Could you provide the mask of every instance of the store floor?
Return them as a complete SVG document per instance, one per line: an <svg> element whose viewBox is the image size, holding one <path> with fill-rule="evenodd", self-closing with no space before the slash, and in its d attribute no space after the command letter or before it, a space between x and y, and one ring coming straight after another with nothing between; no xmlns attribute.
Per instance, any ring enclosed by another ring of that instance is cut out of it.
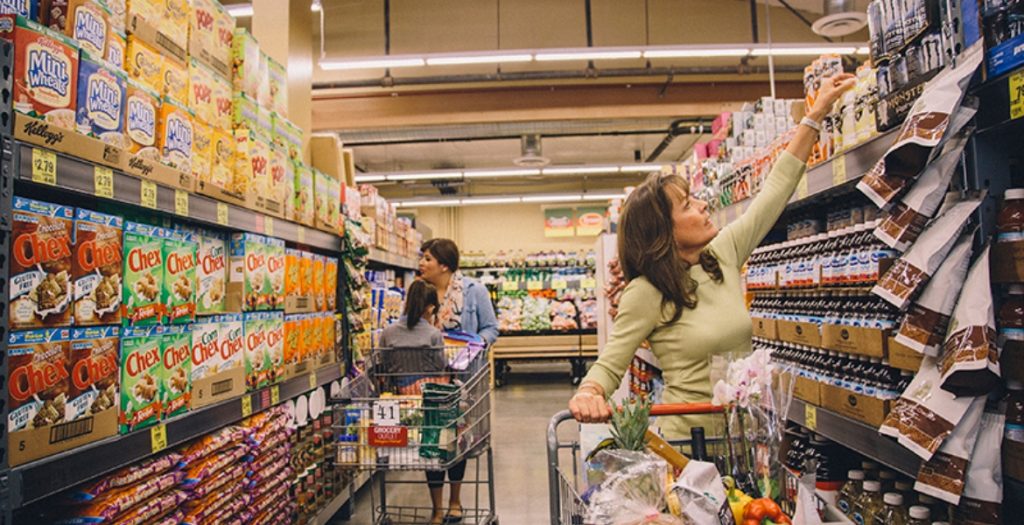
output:
<svg viewBox="0 0 1024 525"><path fill-rule="evenodd" d="M564 408L573 390L569 378L570 367L566 364L527 364L514 365L507 385L494 390L492 400L492 446L494 453L496 506L501 525L537 525L549 522L546 458L546 430L551 417ZM392 485L388 487L388 505L430 506L426 485L418 484ZM354 512L350 525L372 525L370 489L368 484L357 495ZM462 492L463 505L473 506L474 487L466 484ZM422 472L400 474L397 479L413 481L424 481ZM466 479L472 479L475 467L472 459L468 465ZM563 439L572 437L574 430L567 427L562 433ZM486 493L481 486L481 503L486 504ZM486 475L486 464L481 460L480 469L482 475Z"/></svg>

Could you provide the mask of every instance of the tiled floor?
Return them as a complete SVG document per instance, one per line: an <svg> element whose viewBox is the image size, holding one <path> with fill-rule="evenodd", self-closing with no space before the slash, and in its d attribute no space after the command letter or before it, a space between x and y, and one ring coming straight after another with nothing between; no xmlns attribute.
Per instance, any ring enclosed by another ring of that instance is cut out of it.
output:
<svg viewBox="0 0 1024 525"><path fill-rule="evenodd" d="M514 366L507 385L494 390L492 400L492 446L494 458L496 511L502 525L539 525L549 523L548 486L546 459L546 432L549 421L555 413L565 408L573 389L569 382L569 365L552 364L524 364ZM421 472L388 477L417 483L387 486L388 506L407 505L429 508L429 499ZM357 497L351 525L372 525L370 487L366 485ZM463 504L468 507L474 506L474 485L465 485L462 494ZM573 424L563 424L562 439L574 439L577 427ZM470 460L465 479L475 479L475 461ZM481 485L480 504L486 508L486 487ZM482 459L479 463L481 478L486 476L486 462ZM430 516L425 516L421 521L425 524Z"/></svg>

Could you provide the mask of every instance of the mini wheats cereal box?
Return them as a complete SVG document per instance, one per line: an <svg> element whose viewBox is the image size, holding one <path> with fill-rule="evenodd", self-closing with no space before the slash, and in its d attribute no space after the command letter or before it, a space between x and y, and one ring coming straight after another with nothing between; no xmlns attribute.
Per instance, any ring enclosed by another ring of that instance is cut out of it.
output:
<svg viewBox="0 0 1024 525"><path fill-rule="evenodd" d="M111 67L104 61L95 59L83 51L79 63L77 126L79 132L86 135L99 138L105 143L118 147L124 147L125 102L127 83L124 73Z"/></svg>
<svg viewBox="0 0 1024 525"><path fill-rule="evenodd" d="M124 231L124 258L122 310L122 323L127 326L160 324L164 314L161 299L164 275L163 242L166 234L162 228L127 221Z"/></svg>
<svg viewBox="0 0 1024 525"><path fill-rule="evenodd" d="M74 129L79 50L77 44L70 39L22 17L7 15L0 17L0 33L14 34L15 64L13 106L16 111L34 118L44 119L51 124L68 129Z"/></svg>
<svg viewBox="0 0 1024 525"><path fill-rule="evenodd" d="M307 166L300 162L296 162L294 168L294 185L293 220L308 225L314 225L314 204L313 171Z"/></svg>
<svg viewBox="0 0 1024 525"><path fill-rule="evenodd" d="M189 106L199 120L209 123L214 123L216 116L213 93L214 89L214 72L194 58L189 60Z"/></svg>
<svg viewBox="0 0 1024 525"><path fill-rule="evenodd" d="M191 326L174 326L166 328L162 337L161 353L162 365L160 381L161 387L161 402L164 419L184 413L189 409L191 402L192 340Z"/></svg>
<svg viewBox="0 0 1024 525"><path fill-rule="evenodd" d="M122 219L118 216L108 215L81 208L76 211L74 233L74 254L72 260L73 294L74 300L74 323L79 326L121 324L123 253Z"/></svg>
<svg viewBox="0 0 1024 525"><path fill-rule="evenodd" d="M120 346L120 328L115 326L97 327L76 328L72 330L69 365L70 377L70 391L66 414L69 421L88 416L119 406L119 392L120 368L119 364Z"/></svg>
<svg viewBox="0 0 1024 525"><path fill-rule="evenodd" d="M9 322L11 330L59 326L66 326L71 324L73 208L17 197L13 200L10 283L10 311Z"/></svg>
<svg viewBox="0 0 1024 525"><path fill-rule="evenodd" d="M284 240L275 238L266 238L266 258L267 270L263 287L263 293L266 298L267 309L274 310L283 308L285 300L285 271L286 257Z"/></svg>
<svg viewBox="0 0 1024 525"><path fill-rule="evenodd" d="M267 299L263 292L267 271L267 241L265 237L249 233L234 233L231 238L229 268L229 278L232 283L243 283L243 310L247 311L264 310L268 309Z"/></svg>
<svg viewBox="0 0 1024 525"><path fill-rule="evenodd" d="M266 317L264 323L264 331L266 335L266 369L267 381L272 384L280 381L284 374L284 314L280 311L265 313Z"/></svg>
<svg viewBox="0 0 1024 525"><path fill-rule="evenodd" d="M269 385L268 371L270 362L267 343L266 325L268 314L264 312L252 312L244 314L245 351L244 358L247 389L254 390Z"/></svg>
<svg viewBox="0 0 1024 525"><path fill-rule="evenodd" d="M156 145L157 132L157 120L160 107L160 99L157 93L140 82L128 79L124 130L132 152L143 158L154 161L160 161L160 152Z"/></svg>
<svg viewBox="0 0 1024 525"><path fill-rule="evenodd" d="M164 97L161 103L157 125L157 146L160 152L162 163L182 171L190 172L193 142L193 116L191 111L172 99Z"/></svg>
<svg viewBox="0 0 1024 525"><path fill-rule="evenodd" d="M128 77L139 82L158 93L163 91L163 56L154 48L132 34L127 37L127 54L125 67Z"/></svg>
<svg viewBox="0 0 1024 525"><path fill-rule="evenodd" d="M162 413L161 394L161 380L163 367L162 356L163 333L166 329L161 326L124 328L121 343L121 385L119 429L122 434L153 425L159 421Z"/></svg>
<svg viewBox="0 0 1024 525"><path fill-rule="evenodd" d="M9 15L18 15L33 20L39 20L39 0L4 0L0 2L0 14Z"/></svg>
<svg viewBox="0 0 1024 525"><path fill-rule="evenodd" d="M8 432L44 427L67 421L67 405L70 387L69 362L71 332L68 328L10 332L8 346L10 376L9 381L9 401Z"/></svg>
<svg viewBox="0 0 1024 525"><path fill-rule="evenodd" d="M192 331L191 370L190 377L193 382L215 374L221 371L219 367L221 350L220 323L215 315L214 317L201 318L191 325Z"/></svg>
<svg viewBox="0 0 1024 525"><path fill-rule="evenodd" d="M125 33L115 32L108 41L106 57L106 60L114 66L124 71L127 52L127 42Z"/></svg>
<svg viewBox="0 0 1024 525"><path fill-rule="evenodd" d="M242 314L225 314L216 317L219 321L220 358L217 362L218 372L244 366L245 342L244 320Z"/></svg>
<svg viewBox="0 0 1024 525"><path fill-rule="evenodd" d="M70 16L65 26L65 34L77 41L82 50L96 57L106 57L107 41L110 34L109 13L105 7L95 0L71 0L69 4L70 8Z"/></svg>
<svg viewBox="0 0 1024 525"><path fill-rule="evenodd" d="M336 309L338 281L338 258L325 256L324 277L325 310L333 313Z"/></svg>
<svg viewBox="0 0 1024 525"><path fill-rule="evenodd" d="M226 241L223 235L215 232L204 232L199 238L197 257L197 288L196 311L197 315L209 315L223 312L227 278L227 252Z"/></svg>
<svg viewBox="0 0 1024 525"><path fill-rule="evenodd" d="M168 323L173 324L191 323L195 317L196 303L196 282L197 278L196 257L198 246L193 234L180 231L170 231L163 242L164 268L162 299L166 319Z"/></svg>

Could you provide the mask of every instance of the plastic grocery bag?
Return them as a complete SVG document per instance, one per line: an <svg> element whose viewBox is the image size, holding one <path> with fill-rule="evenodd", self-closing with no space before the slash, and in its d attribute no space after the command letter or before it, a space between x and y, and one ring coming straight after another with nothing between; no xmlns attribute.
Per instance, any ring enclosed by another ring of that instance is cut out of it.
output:
<svg viewBox="0 0 1024 525"><path fill-rule="evenodd" d="M685 521L664 512L666 487L670 473L668 464L659 457L647 453L613 450L597 452L591 466L600 465L605 473L604 479L591 495L585 523L597 525L689 525Z"/></svg>
<svg viewBox="0 0 1024 525"><path fill-rule="evenodd" d="M722 479L715 465L708 462L690 460L685 467L672 487L672 493L678 498L682 516L690 522L700 524L731 524L735 522L730 508Z"/></svg>
<svg viewBox="0 0 1024 525"><path fill-rule="evenodd" d="M815 478L813 474L801 477L798 483L798 489L796 501L796 507L793 518L793 523L801 525L822 525L822 521L818 513L815 498Z"/></svg>

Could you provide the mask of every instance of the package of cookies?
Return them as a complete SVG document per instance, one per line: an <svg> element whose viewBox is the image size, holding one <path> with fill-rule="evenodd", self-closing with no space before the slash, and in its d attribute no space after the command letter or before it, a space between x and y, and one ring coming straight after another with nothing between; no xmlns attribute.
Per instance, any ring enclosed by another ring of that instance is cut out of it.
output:
<svg viewBox="0 0 1024 525"><path fill-rule="evenodd" d="M267 361L265 367L267 371L267 381L271 384L278 382L282 379L284 371L284 314L280 311L266 313L264 324L264 332L266 335L266 343Z"/></svg>
<svg viewBox="0 0 1024 525"><path fill-rule="evenodd" d="M196 311L197 315L209 315L223 312L227 277L227 249L225 237L221 233L210 231L205 231L198 237L197 268L197 286Z"/></svg>
<svg viewBox="0 0 1024 525"><path fill-rule="evenodd" d="M236 178L235 163L235 154L236 146L233 134L223 130L215 128L212 133L210 182L220 188L241 195L245 195L249 189L248 178L244 172Z"/></svg>
<svg viewBox="0 0 1024 525"><path fill-rule="evenodd" d="M275 310L284 308L285 292L285 264L286 260L285 247L285 241L277 238L266 238L266 245L265 249L267 269L263 287L263 294L266 298L265 302L267 309Z"/></svg>
<svg viewBox="0 0 1024 525"><path fill-rule="evenodd" d="M65 25L65 34L75 40L82 50L96 57L105 57L107 50L107 41L110 34L110 14L106 7L96 0L69 0L69 16Z"/></svg>
<svg viewBox="0 0 1024 525"><path fill-rule="evenodd" d="M160 382L163 366L161 357L162 339L165 328L161 326L149 326L145 327L128 327L123 330L121 344L121 384L119 429L122 434L153 425L159 421L162 413L162 406L160 396Z"/></svg>
<svg viewBox="0 0 1024 525"><path fill-rule="evenodd" d="M8 432L39 428L66 421L67 405L70 388L69 361L71 334L70 328L60 328L10 332L8 340L9 396Z"/></svg>
<svg viewBox="0 0 1024 525"><path fill-rule="evenodd" d="M125 146L124 124L125 120L125 106L127 79L122 71L111 66L104 60L95 58L83 50L80 55L79 68L77 113L76 122L78 131L83 134L101 139L105 143L120 148Z"/></svg>
<svg viewBox="0 0 1024 525"><path fill-rule="evenodd" d="M78 65L79 51L77 43L71 39L23 17L12 15L0 15L0 37L13 41L15 51L13 89L13 107L19 113L46 121L51 124L68 129L74 129L77 94Z"/></svg>
<svg viewBox="0 0 1024 525"><path fill-rule="evenodd" d="M191 403L192 341L192 333L190 325L166 327L161 339L161 356L162 364L160 380L162 413L164 419L184 413L189 409Z"/></svg>
<svg viewBox="0 0 1024 525"><path fill-rule="evenodd" d="M13 202L9 292L10 308L9 323L12 330L71 325L72 280L73 208L37 201L15 196Z"/></svg>
<svg viewBox="0 0 1024 525"><path fill-rule="evenodd" d="M130 151L143 158L157 162L161 156L156 144L157 130L157 120L160 108L160 98L157 92L142 83L128 78L127 87L125 122L124 129Z"/></svg>
<svg viewBox="0 0 1024 525"><path fill-rule="evenodd" d="M126 65L127 49L127 38L125 33L121 32L113 32L108 41L107 46L106 59L109 63L123 71Z"/></svg>
<svg viewBox="0 0 1024 525"><path fill-rule="evenodd" d="M157 129L157 139L156 143L161 155L161 161L165 164L181 171L190 172L191 165L193 134L193 116L191 111L173 99L163 96L158 114Z"/></svg>
<svg viewBox="0 0 1024 525"><path fill-rule="evenodd" d="M190 377L192 382L211 376L220 371L219 365L220 357L220 323L216 316L200 318L191 325L192 337L191 362L191 370Z"/></svg>
<svg viewBox="0 0 1024 525"><path fill-rule="evenodd" d="M178 230L168 231L163 241L164 270L163 281L162 299L166 322L170 324L185 324L190 323L195 319L196 303L196 287L197 277L196 260L198 245L195 236L191 233Z"/></svg>
<svg viewBox="0 0 1024 525"><path fill-rule="evenodd" d="M312 282L312 293L314 300L315 310L322 311L326 310L324 278L326 259L323 255L313 254L311 278Z"/></svg>
<svg viewBox="0 0 1024 525"><path fill-rule="evenodd" d="M324 281L325 311L333 313L336 309L337 304L338 274L338 259L334 257L326 256L324 268Z"/></svg>
<svg viewBox="0 0 1024 525"><path fill-rule="evenodd" d="M254 390L269 385L268 375L269 367L269 360L266 334L265 330L267 317L267 312L249 312L244 315L244 332L245 336L244 359L247 390Z"/></svg>
<svg viewBox="0 0 1024 525"><path fill-rule="evenodd" d="M134 35L129 35L127 39L127 52L125 64L125 69L129 78L137 81L159 93L163 91L163 56L154 48Z"/></svg>
<svg viewBox="0 0 1024 525"><path fill-rule="evenodd" d="M221 348L219 361L217 363L220 371L227 370L244 366L245 340L244 323L243 314L226 314L215 317L219 322L219 335Z"/></svg>
<svg viewBox="0 0 1024 525"><path fill-rule="evenodd" d="M215 127L227 130L232 128L232 120L233 104L234 98L230 81L218 75L214 74L211 80L211 94L213 114L209 123Z"/></svg>
<svg viewBox="0 0 1024 525"><path fill-rule="evenodd" d="M188 100L189 106L199 120L212 124L216 116L216 110L214 106L213 87L215 73L206 66L194 58L190 58L188 68L189 81Z"/></svg>
<svg viewBox="0 0 1024 525"><path fill-rule="evenodd" d="M245 94L254 101L258 101L258 94L260 86L260 73L261 51L255 38L245 28L235 28L232 43L232 74L234 91Z"/></svg>
<svg viewBox="0 0 1024 525"><path fill-rule="evenodd" d="M123 244L124 256L122 306L122 325L133 326L159 324L163 318L164 312L161 300L163 286L164 272L163 243L166 232L161 228L129 221L125 223Z"/></svg>
<svg viewBox="0 0 1024 525"><path fill-rule="evenodd" d="M116 326L73 328L71 337L69 363L70 382L66 416L69 421L88 416L119 406L119 392L120 368L119 364L120 346L120 328Z"/></svg>
<svg viewBox="0 0 1024 525"><path fill-rule="evenodd" d="M284 117L288 114L288 93L287 72L284 66L272 58L268 56L266 57L268 74L269 108L271 111Z"/></svg>
<svg viewBox="0 0 1024 525"><path fill-rule="evenodd" d="M307 225L314 225L313 184L313 170L301 162L296 161L293 166L294 180L293 179L292 220Z"/></svg>
<svg viewBox="0 0 1024 525"><path fill-rule="evenodd" d="M165 55L162 64L161 72L163 88L162 92L164 96L173 99L182 105L189 104L190 98L190 71L186 63L179 61L175 58Z"/></svg>
<svg viewBox="0 0 1024 525"><path fill-rule="evenodd" d="M121 324L123 254L121 217L99 213L78 207L75 214L72 267L73 291L73 314L75 325L82 326Z"/></svg>

